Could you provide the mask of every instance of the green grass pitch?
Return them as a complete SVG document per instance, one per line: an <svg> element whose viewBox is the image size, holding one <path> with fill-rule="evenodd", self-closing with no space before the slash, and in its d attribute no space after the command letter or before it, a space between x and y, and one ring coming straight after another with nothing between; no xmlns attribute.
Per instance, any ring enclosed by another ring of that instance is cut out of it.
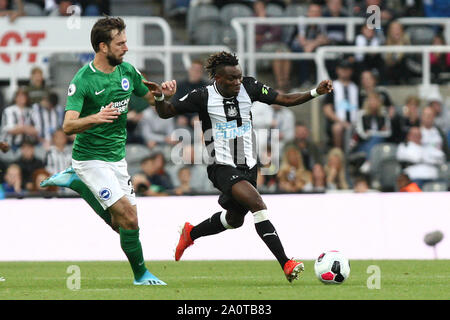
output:
<svg viewBox="0 0 450 320"><path fill-rule="evenodd" d="M354 260L351 264L351 275L343 285L325 285L319 282L315 276L312 261L305 261L305 271L297 281L289 284L276 261L146 261L150 271L169 284L167 286L133 286L131 270L127 262L0 262L0 299L147 299L170 300L261 300L343 299L450 299L450 260L403 260L399 261L383 260L370 261ZM67 272L69 265L77 265L80 269L81 278L79 290L68 290L67 281L71 274ZM381 289L368 289L367 282L372 273L367 273L367 268L371 265L377 265L381 272Z"/></svg>

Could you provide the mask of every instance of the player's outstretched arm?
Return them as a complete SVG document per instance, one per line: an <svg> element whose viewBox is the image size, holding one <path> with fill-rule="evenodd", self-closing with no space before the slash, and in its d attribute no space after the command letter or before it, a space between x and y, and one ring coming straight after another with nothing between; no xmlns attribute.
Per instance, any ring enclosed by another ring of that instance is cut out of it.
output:
<svg viewBox="0 0 450 320"><path fill-rule="evenodd" d="M321 81L317 88L307 92L292 93L286 94L278 94L276 98L274 103L279 105L286 106L293 106L297 105L302 104L318 96L325 94L331 93L333 89L332 82L331 80L325 80Z"/></svg>
<svg viewBox="0 0 450 320"><path fill-rule="evenodd" d="M174 80L165 82L161 84L161 86L156 83L144 80L142 81L147 87L149 89L149 93L154 97L154 103L157 112L160 117L164 119L167 119L177 115L176 109L174 107L171 103L165 100L166 98L168 99L175 94L176 90L176 81Z"/></svg>
<svg viewBox="0 0 450 320"><path fill-rule="evenodd" d="M120 116L120 112L114 107L112 107L113 103L111 102L109 105L101 109L98 113L85 117L79 118L80 113L78 111L70 110L66 112L63 124L63 131L68 135L70 135L83 132L83 131L87 130L97 124L111 123Z"/></svg>

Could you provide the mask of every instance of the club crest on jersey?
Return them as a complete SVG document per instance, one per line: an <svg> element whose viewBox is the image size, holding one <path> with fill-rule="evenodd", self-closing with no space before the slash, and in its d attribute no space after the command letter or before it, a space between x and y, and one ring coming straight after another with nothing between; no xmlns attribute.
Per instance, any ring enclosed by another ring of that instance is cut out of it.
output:
<svg viewBox="0 0 450 320"><path fill-rule="evenodd" d="M110 189L106 188L104 188L99 191L99 197L103 200L108 200L110 199L112 194Z"/></svg>
<svg viewBox="0 0 450 320"><path fill-rule="evenodd" d="M236 117L238 114L237 108L234 106L229 106L231 107L227 108L227 116L230 117Z"/></svg>
<svg viewBox="0 0 450 320"><path fill-rule="evenodd" d="M127 78L123 78L121 81L121 85L123 90L126 91L129 89L130 85L129 80Z"/></svg>

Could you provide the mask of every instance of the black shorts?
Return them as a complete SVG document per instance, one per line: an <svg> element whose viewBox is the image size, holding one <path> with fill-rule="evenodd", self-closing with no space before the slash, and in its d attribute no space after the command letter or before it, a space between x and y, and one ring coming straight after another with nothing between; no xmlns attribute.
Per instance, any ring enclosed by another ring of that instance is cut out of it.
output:
<svg viewBox="0 0 450 320"><path fill-rule="evenodd" d="M257 171L257 165L250 169L235 168L231 166L225 165L214 164L207 167L207 169L209 178L215 187L221 191L222 193L219 198L219 203L224 209L242 212L247 212L249 208L245 208L232 198L231 189L234 184L240 181L245 180L252 184L256 189Z"/></svg>

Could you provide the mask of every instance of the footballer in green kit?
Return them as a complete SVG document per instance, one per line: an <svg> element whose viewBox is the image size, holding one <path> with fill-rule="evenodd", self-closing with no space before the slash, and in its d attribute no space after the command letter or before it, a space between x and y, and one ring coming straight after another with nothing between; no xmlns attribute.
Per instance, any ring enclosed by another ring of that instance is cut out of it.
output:
<svg viewBox="0 0 450 320"><path fill-rule="evenodd" d="M150 104L155 104L155 98L147 86L152 83L146 81L137 69L127 62L123 62L123 58L128 50L124 22L121 18L105 17L97 21L91 31L91 42L95 52L95 59L80 69L69 85L65 116L63 126L64 132L69 135L76 134L72 155L72 166L42 182L42 186L56 185L70 188L78 192L104 221L114 230L119 233L121 247L129 261L133 272L135 285L165 285L165 283L149 272L145 265L141 243L139 239L139 230L135 195L127 169L125 158L125 147L127 136L126 127L128 104L132 93L145 99ZM176 92L176 81L170 81L171 86L164 90L164 94L168 99Z"/></svg>

